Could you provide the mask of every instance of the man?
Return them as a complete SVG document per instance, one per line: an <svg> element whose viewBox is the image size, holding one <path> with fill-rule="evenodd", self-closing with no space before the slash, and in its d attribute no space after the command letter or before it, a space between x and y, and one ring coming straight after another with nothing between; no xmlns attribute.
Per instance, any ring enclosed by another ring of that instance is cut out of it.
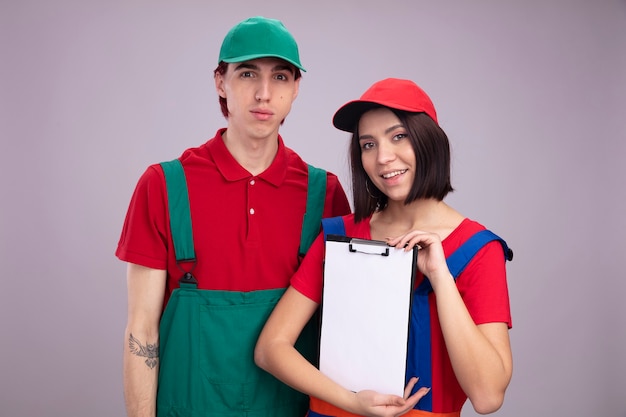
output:
<svg viewBox="0 0 626 417"><path fill-rule="evenodd" d="M336 216L350 213L349 203L336 175L322 171L325 187L316 199L309 183L316 171L285 145L278 131L298 94L302 68L296 41L280 21L254 16L235 25L223 40L214 79L222 111L227 120L227 127L218 130L214 138L199 147L186 150L176 161L149 166L138 182L130 204L116 254L122 260L127 262L128 312L124 352L124 391L128 416L302 416L307 407L307 399L253 365L253 349L263 324L297 268L303 251L302 224L317 221L308 208L317 204L320 217Z"/></svg>

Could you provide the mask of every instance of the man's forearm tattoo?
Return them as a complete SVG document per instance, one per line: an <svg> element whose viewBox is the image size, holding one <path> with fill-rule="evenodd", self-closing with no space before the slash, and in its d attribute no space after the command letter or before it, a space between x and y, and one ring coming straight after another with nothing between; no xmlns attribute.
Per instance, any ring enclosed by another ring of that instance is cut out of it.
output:
<svg viewBox="0 0 626 417"><path fill-rule="evenodd" d="M131 333L129 337L129 346L130 352L138 356L146 358L145 362L148 367L152 369L156 366L158 362L159 352L159 347L158 343L152 344L147 343L144 347L138 339L136 339Z"/></svg>

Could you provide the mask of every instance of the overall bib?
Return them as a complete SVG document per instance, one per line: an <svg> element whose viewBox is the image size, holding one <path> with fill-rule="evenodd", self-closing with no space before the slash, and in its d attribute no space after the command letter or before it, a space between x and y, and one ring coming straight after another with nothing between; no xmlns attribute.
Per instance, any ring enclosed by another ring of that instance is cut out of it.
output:
<svg viewBox="0 0 626 417"><path fill-rule="evenodd" d="M413 393L423 386L432 386L432 373L430 319L430 312L428 295L432 290L429 280L425 278L414 292L411 307L411 317L409 333L409 341L405 384L411 376L419 376L418 385L413 389ZM505 260L512 261L513 253L504 240L489 230L483 230L476 233L464 242L460 247L447 257L446 261L449 269L455 281L477 252L486 244L495 240L500 242L504 251ZM311 397L308 417L358 417L360 416L345 411L317 398ZM460 410L445 413L432 410L432 391L419 400L415 408L402 415L412 417L460 417ZM331 234L345 236L345 226L342 217L335 217L322 220L324 236Z"/></svg>
<svg viewBox="0 0 626 417"><path fill-rule="evenodd" d="M160 321L160 361L157 412L157 417L207 417L291 417L305 414L308 407L308 398L279 381L254 363L253 352L258 336L271 312L285 290L276 289L247 292L206 290L198 289L196 280L189 270L180 280L180 288L173 291ZM172 233L177 262L188 264L195 259L186 183L182 166L178 160L162 163L166 179ZM309 166L309 188L300 251L303 256L319 231L326 190L326 171ZM313 319L302 334L296 345L302 354L314 364L317 359L319 322Z"/></svg>

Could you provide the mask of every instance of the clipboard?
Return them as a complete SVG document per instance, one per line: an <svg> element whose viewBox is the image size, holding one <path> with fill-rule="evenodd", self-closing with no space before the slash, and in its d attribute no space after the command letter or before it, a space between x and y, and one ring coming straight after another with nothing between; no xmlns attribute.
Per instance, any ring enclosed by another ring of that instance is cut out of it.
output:
<svg viewBox="0 0 626 417"><path fill-rule="evenodd" d="M325 374L339 384L353 391L368 389L382 393L403 396L405 380L410 312L417 256L417 249L407 252L393 248L381 241L358 239L335 235L327 235L326 254L324 266L324 284L322 296L319 369Z"/></svg>

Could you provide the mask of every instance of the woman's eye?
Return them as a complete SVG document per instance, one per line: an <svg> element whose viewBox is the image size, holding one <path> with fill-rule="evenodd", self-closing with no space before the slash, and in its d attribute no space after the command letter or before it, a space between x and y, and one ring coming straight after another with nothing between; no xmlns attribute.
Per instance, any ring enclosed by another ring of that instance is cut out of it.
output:
<svg viewBox="0 0 626 417"><path fill-rule="evenodd" d="M364 150L367 150L373 148L374 144L371 142L366 142L361 144L361 148Z"/></svg>
<svg viewBox="0 0 626 417"><path fill-rule="evenodd" d="M408 135L405 133L400 133L402 134L398 134L393 137L394 140L396 141L406 138Z"/></svg>

